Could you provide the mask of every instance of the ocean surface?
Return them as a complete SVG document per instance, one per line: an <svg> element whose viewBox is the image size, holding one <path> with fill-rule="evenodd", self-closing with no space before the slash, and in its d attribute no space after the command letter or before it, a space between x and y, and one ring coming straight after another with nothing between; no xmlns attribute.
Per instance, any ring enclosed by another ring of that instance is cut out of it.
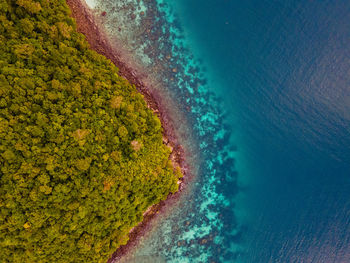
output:
<svg viewBox="0 0 350 263"><path fill-rule="evenodd" d="M152 230L145 235L125 262L222 262L283 263L294 262L341 263L350 262L350 1L262 0L87 0L111 38L118 47L123 46L147 83L161 95L172 119L179 139L186 149L193 176L177 201L162 215L153 222Z"/></svg>

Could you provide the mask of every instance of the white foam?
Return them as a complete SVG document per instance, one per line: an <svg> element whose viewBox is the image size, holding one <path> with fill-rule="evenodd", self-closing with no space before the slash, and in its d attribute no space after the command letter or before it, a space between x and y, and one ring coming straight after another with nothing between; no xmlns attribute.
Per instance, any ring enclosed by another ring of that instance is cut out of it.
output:
<svg viewBox="0 0 350 263"><path fill-rule="evenodd" d="M90 7L88 8L94 9L97 5L96 0L85 0L86 4Z"/></svg>

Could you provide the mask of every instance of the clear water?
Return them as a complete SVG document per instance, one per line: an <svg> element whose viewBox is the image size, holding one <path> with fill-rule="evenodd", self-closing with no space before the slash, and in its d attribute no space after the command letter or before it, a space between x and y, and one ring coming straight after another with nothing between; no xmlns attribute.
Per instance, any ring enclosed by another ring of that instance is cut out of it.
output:
<svg viewBox="0 0 350 263"><path fill-rule="evenodd" d="M244 1L232 0L157 0L96 0L95 12L102 20L115 44L123 46L130 59L142 73L147 83L160 93L175 124L178 135L187 150L194 177L178 201L153 223L153 227L125 262L325 262L350 262L350 63L350 1L248 0ZM106 16L100 17L101 11L106 11Z"/></svg>

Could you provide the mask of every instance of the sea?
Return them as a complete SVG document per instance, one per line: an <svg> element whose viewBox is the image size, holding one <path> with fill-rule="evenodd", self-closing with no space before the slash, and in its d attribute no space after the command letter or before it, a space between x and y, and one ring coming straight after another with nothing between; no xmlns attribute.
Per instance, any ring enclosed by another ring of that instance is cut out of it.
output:
<svg viewBox="0 0 350 263"><path fill-rule="evenodd" d="M179 140L184 147L191 174L179 198L161 215L152 222L152 226L126 258L124 262L164 262L185 263L189 262L298 263L350 263L350 2L341 0L104 0L85 0L106 31L112 43L123 49L131 64L136 65L145 82L160 95L174 125Z"/></svg>

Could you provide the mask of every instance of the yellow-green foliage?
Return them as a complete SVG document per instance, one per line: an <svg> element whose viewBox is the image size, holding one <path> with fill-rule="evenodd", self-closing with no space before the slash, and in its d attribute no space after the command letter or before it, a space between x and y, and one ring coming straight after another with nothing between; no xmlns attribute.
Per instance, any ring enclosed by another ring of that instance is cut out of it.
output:
<svg viewBox="0 0 350 263"><path fill-rule="evenodd" d="M162 143L160 122L147 107L142 96L126 80L119 76L117 68L109 61L89 48L83 36L76 32L75 22L69 17L69 10L64 0L0 0L0 262L105 262L116 248L127 241L129 230L141 220L143 212L151 205L165 199L168 194L177 190L178 177L173 174L172 164L168 161L169 151Z"/></svg>

